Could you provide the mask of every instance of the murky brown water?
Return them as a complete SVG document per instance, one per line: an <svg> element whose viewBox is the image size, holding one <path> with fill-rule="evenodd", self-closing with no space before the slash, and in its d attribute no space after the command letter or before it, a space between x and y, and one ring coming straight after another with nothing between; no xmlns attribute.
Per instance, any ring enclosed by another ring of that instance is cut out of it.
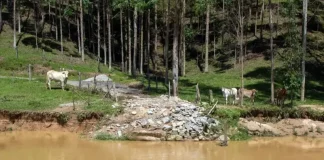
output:
<svg viewBox="0 0 324 160"><path fill-rule="evenodd" d="M246 142L230 142L228 147L218 147L215 142L114 142L92 141L80 138L78 135L67 133L39 132L13 132L11 133L0 133L0 160L99 160L103 159L108 160L185 160L322 160L324 156L324 139L294 138L295 137L285 138L266 138L253 140Z"/></svg>

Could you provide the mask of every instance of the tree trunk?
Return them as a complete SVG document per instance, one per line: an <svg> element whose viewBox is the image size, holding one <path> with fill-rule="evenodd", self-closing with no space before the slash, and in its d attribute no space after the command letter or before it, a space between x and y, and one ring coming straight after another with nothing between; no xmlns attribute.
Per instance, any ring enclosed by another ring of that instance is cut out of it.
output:
<svg viewBox="0 0 324 160"><path fill-rule="evenodd" d="M111 41L112 43L111 32L111 13L112 15L111 8L111 1L108 1L108 7L107 18L108 34L108 67L110 72L112 68L112 48Z"/></svg>
<svg viewBox="0 0 324 160"><path fill-rule="evenodd" d="M107 66L107 46L106 41L107 37L106 36L106 32L107 28L105 27L107 27L105 21L106 23L106 19L104 18L108 17L106 15L107 11L106 13L107 10L106 9L108 5L106 0L102 1L104 2L103 7L103 19L102 17L103 21L103 39L104 43L103 41L104 46L103 44L104 54L104 65Z"/></svg>
<svg viewBox="0 0 324 160"><path fill-rule="evenodd" d="M274 63L273 46L273 30L272 13L272 5L271 7L272 3L271 0L269 0L269 18L270 34L270 44L271 60L271 102L273 105L274 101Z"/></svg>
<svg viewBox="0 0 324 160"><path fill-rule="evenodd" d="M141 26L140 33L141 31L140 36L141 34L140 51L140 74L143 75L143 55L144 49L143 51L144 47L143 49L144 43L144 35L143 31L144 25L143 18L144 20L144 15L142 12L141 17L141 23L140 21L141 25L140 23Z"/></svg>
<svg viewBox="0 0 324 160"><path fill-rule="evenodd" d="M254 33L254 36L257 36L257 29L258 21L257 23L258 17L258 12L256 9L255 18Z"/></svg>
<svg viewBox="0 0 324 160"><path fill-rule="evenodd" d="M131 19L130 15L131 17L130 12L130 3L128 0L129 5L128 3L129 7L128 5L128 16L127 14L128 18L128 68L129 66L128 70L128 74L131 75L132 71L131 73L132 69L132 60L131 53L132 55L131 46Z"/></svg>
<svg viewBox="0 0 324 160"><path fill-rule="evenodd" d="M134 38L133 36L134 41L133 54L133 60L132 75L135 76L136 74L136 62L137 46L137 8L135 5L134 12L134 22L133 20L134 26L133 25L134 29L134 36L133 34Z"/></svg>
<svg viewBox="0 0 324 160"><path fill-rule="evenodd" d="M208 66L209 52L208 47L209 49L209 19L210 9L210 5L207 1L208 5L207 3L206 19L206 27L205 42L205 51L206 49L205 54L205 67L204 71L205 73L208 72Z"/></svg>
<svg viewBox="0 0 324 160"><path fill-rule="evenodd" d="M2 0L0 0L0 34L2 30Z"/></svg>
<svg viewBox="0 0 324 160"><path fill-rule="evenodd" d="M122 66L121 65L122 72L125 72L124 59L124 47L123 32L123 11L121 7L120 12L120 34L121 40L120 38L121 42L121 64Z"/></svg>
<svg viewBox="0 0 324 160"><path fill-rule="evenodd" d="M59 12L60 16L59 14L60 18L59 20L60 22L60 35L61 49L61 54L63 54L63 36L62 21L62 9L61 8L62 0L60 0L59 5Z"/></svg>
<svg viewBox="0 0 324 160"><path fill-rule="evenodd" d="M243 5L242 8L241 7L240 3L238 4L239 10L240 11L238 11L240 23L239 22L240 30L240 51L241 67L241 89L244 89L244 79L243 75L244 73L243 74L244 69L243 66L244 68L243 55L243 14L241 13L241 9L242 9L243 9ZM243 95L241 92L240 97L240 105L242 108L243 104ZM243 0L239 0L239 2L241 1Z"/></svg>
<svg viewBox="0 0 324 160"><path fill-rule="evenodd" d="M248 28L247 31L248 32L250 31L250 26L252 14L251 7L249 7L249 13L247 25ZM248 33L247 32L246 35L247 36Z"/></svg>
<svg viewBox="0 0 324 160"><path fill-rule="evenodd" d="M222 2L222 19L225 23L225 4L224 0ZM224 33L225 25L226 24L222 23L222 43L221 41L223 47L224 41Z"/></svg>
<svg viewBox="0 0 324 160"><path fill-rule="evenodd" d="M35 43L37 50L38 48L38 16L37 11L36 2L32 3L34 4L34 16L35 22L34 26L35 30ZM15 27L16 29L16 26Z"/></svg>
<svg viewBox="0 0 324 160"><path fill-rule="evenodd" d="M98 0L97 3L97 46L98 44L97 49L97 53L98 61L99 61L101 57L100 52L101 47L100 40L100 0Z"/></svg>
<svg viewBox="0 0 324 160"><path fill-rule="evenodd" d="M302 79L301 96L301 101L304 101L305 99L305 81L306 77L305 68L305 60L307 40L307 16L308 4L308 0L303 0L303 22L302 45Z"/></svg>
<svg viewBox="0 0 324 160"><path fill-rule="evenodd" d="M80 21L78 17L76 18L77 20L77 27L78 41L78 54L81 55L81 48L80 44L81 46L80 37Z"/></svg>
<svg viewBox="0 0 324 160"><path fill-rule="evenodd" d="M173 80L173 96L177 96L178 90L178 38L179 30L178 26L179 16L176 12L175 16L175 20L176 19L174 23L173 38L173 47L172 56L172 60L173 68L172 66ZM176 0L176 6L177 4L178 6L178 1L180 0Z"/></svg>
<svg viewBox="0 0 324 160"><path fill-rule="evenodd" d="M20 9L20 1L18 1L17 5L17 9L16 13L17 11L18 25L18 33L21 33L21 22Z"/></svg>
<svg viewBox="0 0 324 160"><path fill-rule="evenodd" d="M169 63L168 59L169 43L169 32L170 28L169 24L169 20L170 4L170 0L168 0L168 2L166 14L166 30L165 45L164 53L165 65L166 74L165 77L165 84L169 83L168 82L168 78L169 80L168 75L169 75L168 70L168 61Z"/></svg>
<svg viewBox="0 0 324 160"><path fill-rule="evenodd" d="M278 37L278 32L279 24L279 20L280 6L280 2L277 0L278 2L277 15L276 19L277 18L276 32L276 36Z"/></svg>
<svg viewBox="0 0 324 160"><path fill-rule="evenodd" d="M184 0L182 0L181 21L181 48L182 48L181 50L180 69L181 67L180 71L181 71L180 75L183 76L185 75L185 71L186 51L185 34L185 20L184 22L186 10L185 4L186 6L186 1Z"/></svg>
<svg viewBox="0 0 324 160"><path fill-rule="evenodd" d="M146 57L147 55L146 59L147 57L147 68L148 84L149 82L148 87L150 90L150 81L151 83L150 78L150 55L151 57L150 48L150 9L148 9L147 18L147 52Z"/></svg>
<svg viewBox="0 0 324 160"><path fill-rule="evenodd" d="M55 17L55 36L57 42L58 40L58 28L57 15L58 15L57 12L57 7L58 9L57 4L55 0L54 4L55 2L55 16L52 17Z"/></svg>
<svg viewBox="0 0 324 160"><path fill-rule="evenodd" d="M264 6L264 0L262 0L262 5L261 12L261 16L260 14L261 18L260 16L261 20L260 33L260 38L262 41L263 37L263 27L264 13L264 8L265 4Z"/></svg>
<svg viewBox="0 0 324 160"><path fill-rule="evenodd" d="M157 54L158 37L157 33L158 35L157 20L157 3L156 5L157 1L154 6L154 48L153 57L153 61L155 61L153 68L153 70L156 70L157 68L156 60Z"/></svg>
<svg viewBox="0 0 324 160"><path fill-rule="evenodd" d="M14 50L15 48L16 54L16 58L18 58L18 55L16 43L16 0L13 0L13 26L14 30L13 28L14 32L13 30L14 34L13 32L14 36L13 34L14 37L12 38L14 38L13 45ZM1 15L3 13L1 12L0 12ZM1 23L0 25L2 25ZM2 6L1 7L2 9Z"/></svg>
<svg viewBox="0 0 324 160"><path fill-rule="evenodd" d="M81 51L82 61L86 60L85 59L84 54L84 37L83 22L83 0L80 0L80 32L81 40L80 38L81 47Z"/></svg>

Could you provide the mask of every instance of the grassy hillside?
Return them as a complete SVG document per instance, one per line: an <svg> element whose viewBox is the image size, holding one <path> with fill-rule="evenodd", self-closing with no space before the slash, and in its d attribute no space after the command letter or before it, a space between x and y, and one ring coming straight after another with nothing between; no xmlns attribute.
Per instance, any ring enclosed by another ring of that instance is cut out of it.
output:
<svg viewBox="0 0 324 160"><path fill-rule="evenodd" d="M13 33L11 27L4 25L3 31L0 35L0 75L27 77L27 68L28 64L32 64L33 68L33 77L36 77L39 82L34 85L41 95L46 95L39 86L44 87L45 72L49 69L55 69L64 68L72 70L70 79L77 79L77 72L82 72L83 80L98 73L98 66L97 61L86 55L86 62L82 62L77 52L77 45L68 40L64 39L64 56L60 52L60 43L52 39L44 39L41 47L44 48L44 52L40 49L36 49L34 36L29 34L18 34L18 39L20 39L18 46L19 52L19 59L16 58L12 43L13 41ZM194 59L204 53L203 48L199 43L188 44L188 56L186 68L186 76L180 78L179 91L180 97L194 102L195 96L195 86L198 82L200 88L203 101L207 101L208 97L209 89L213 90L215 98L219 99L219 103L224 104L224 99L221 94L221 87L240 87L240 67L233 67L233 50L220 47L220 39L218 39L216 57L214 58L211 44L209 73L202 73L198 65L203 66L203 64L198 64ZM249 30L247 36L247 52L244 71L245 80L244 81L246 88L251 89L253 88L258 90L255 106L263 106L269 104L270 96L270 76L269 45L267 39L269 35L268 27L264 27L263 35L264 39L263 42L253 35L253 29ZM309 50L310 54L307 58L306 68L308 72L306 90L306 104L321 104L324 95L323 72L321 65L324 60L323 55L323 41L322 22L320 27L316 30L310 25L309 36L308 35L310 49ZM128 83L144 80L146 87L148 83L146 77L139 77L135 79L119 71L119 67L116 63L112 71L108 71L108 67L101 65L100 69L102 73L110 74L113 80L120 83ZM284 54L282 50L282 45L284 41L283 36L285 32L283 25L284 19L280 19L278 36L275 37L276 63L276 67L281 67L280 54ZM155 77L151 77L151 89L149 93L154 95L168 93L162 79L159 79L158 90L155 90ZM53 107L57 104L70 101L72 93L68 92L61 95L59 90L52 92L48 96L57 94L63 97L62 101L56 102L52 105L43 104L44 109ZM158 58L160 71L164 72L161 58L163 57L161 45L158 50L160 59ZM318 24L322 21L321 16L316 16L310 19L310 23ZM15 82L0 79L2 85L11 84L16 87L20 87ZM2 97L11 94L15 97L13 93L18 91L9 89L12 87L7 86L8 93L2 93ZM278 74L276 74L276 87L280 87L282 83ZM28 95L26 99L22 99L24 105L28 104ZM268 15L266 11L264 24L267 24ZM4 108L10 108L16 104L12 104ZM26 91L32 90L32 86L29 86ZM252 104L247 101L246 105L250 106ZM44 98L37 101L46 101ZM261 24L260 19L257 24ZM86 54L91 56L92 53Z"/></svg>

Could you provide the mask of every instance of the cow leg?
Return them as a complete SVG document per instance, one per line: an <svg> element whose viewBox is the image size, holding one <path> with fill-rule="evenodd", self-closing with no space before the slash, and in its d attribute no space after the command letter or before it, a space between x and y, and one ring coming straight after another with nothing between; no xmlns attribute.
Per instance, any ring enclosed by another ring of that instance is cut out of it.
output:
<svg viewBox="0 0 324 160"><path fill-rule="evenodd" d="M50 90L51 90L51 80L49 78L48 81L47 85Z"/></svg>
<svg viewBox="0 0 324 160"><path fill-rule="evenodd" d="M64 91L64 81L61 81L62 90Z"/></svg>
<svg viewBox="0 0 324 160"><path fill-rule="evenodd" d="M225 97L226 101L226 105L227 105L228 97L227 96Z"/></svg>

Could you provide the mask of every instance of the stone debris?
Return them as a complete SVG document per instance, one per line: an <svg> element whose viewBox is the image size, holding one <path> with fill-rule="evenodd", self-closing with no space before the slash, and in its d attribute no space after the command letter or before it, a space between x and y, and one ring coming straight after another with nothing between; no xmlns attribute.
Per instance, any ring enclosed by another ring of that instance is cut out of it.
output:
<svg viewBox="0 0 324 160"><path fill-rule="evenodd" d="M90 82L91 82L95 80L98 82L100 82L113 81L113 80L106 75L105 74L101 74L99 75L95 76L97 77L92 77L85 80L83 81Z"/></svg>
<svg viewBox="0 0 324 160"><path fill-rule="evenodd" d="M218 134L213 132L212 127L216 127L219 125L219 121L215 119L207 117L203 114L204 108L195 105L187 101L185 101L175 97L170 97L170 99L166 96L162 95L162 96L154 98L143 98L131 99L125 100L121 106L125 107L124 108L124 114L117 116L116 119L128 116L124 122L118 122L121 123L128 124L129 127L125 129L126 128L117 127L112 124L108 125L113 127L108 132L115 133L119 131L123 133L128 132L128 133L132 132L136 129L139 129L148 131L157 130L165 133L166 137L161 137L161 140L175 140L179 141L186 140L214 140L219 137ZM97 132L107 131L102 129ZM145 136L143 135L137 135L140 136Z"/></svg>

